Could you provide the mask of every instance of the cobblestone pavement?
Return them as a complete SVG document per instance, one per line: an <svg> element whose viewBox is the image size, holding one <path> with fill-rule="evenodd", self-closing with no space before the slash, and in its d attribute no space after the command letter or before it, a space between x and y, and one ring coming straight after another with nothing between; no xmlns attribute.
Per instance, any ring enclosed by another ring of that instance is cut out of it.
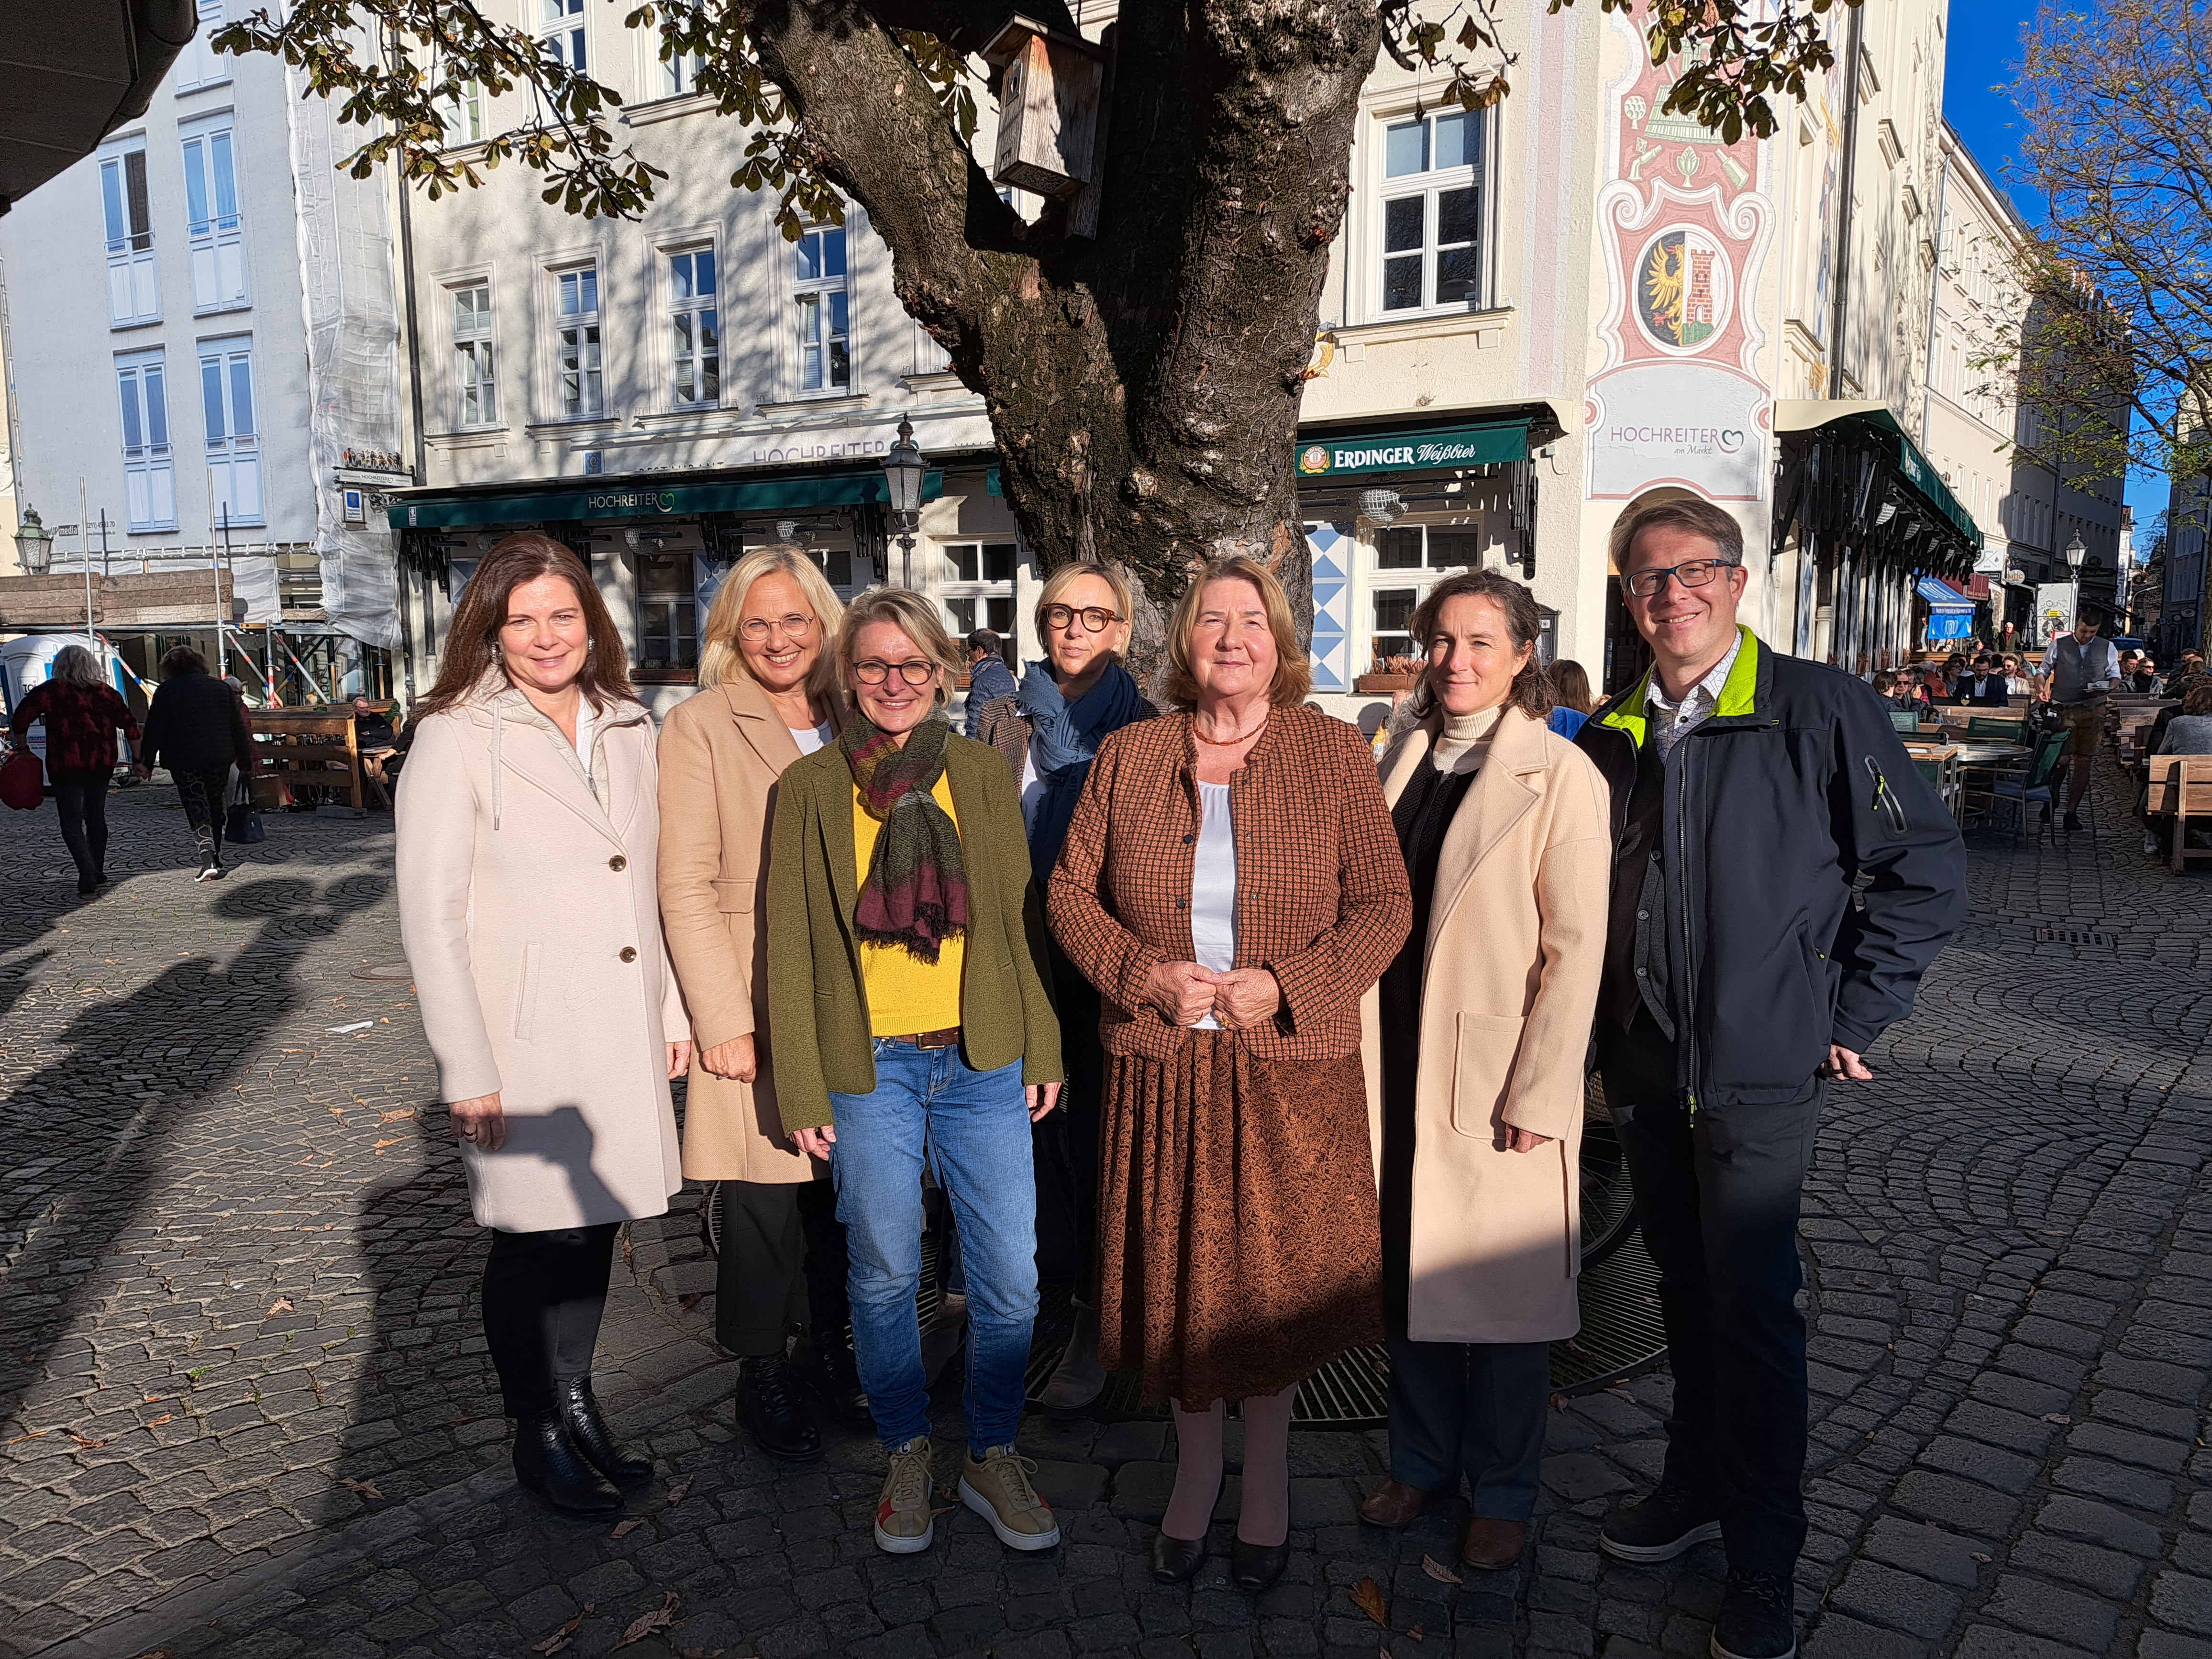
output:
<svg viewBox="0 0 2212 1659"><path fill-rule="evenodd" d="M1219 1553L1194 1589L1153 1587L1144 1553L1171 1473L1167 1430L1143 1422L1025 1431L1067 1540L1042 1557L1012 1558L961 1508L923 1556L884 1557L868 1541L879 1465L869 1436L840 1431L823 1464L798 1473L769 1467L729 1426L732 1369L711 1343L711 1283L691 1207L630 1228L602 1346L601 1397L662 1472L620 1526L553 1519L514 1489L473 1300L483 1251L442 1124L398 944L386 817L271 816L270 837L221 885L195 885L171 792L154 787L115 799L117 886L80 903L47 812L0 823L0 1653L185 1659L605 1654L657 1609L674 1618L622 1649L631 1656L1255 1655L1702 1654L1723 1566L1716 1545L1658 1571L1617 1566L1594 1549L1604 1508L1656 1471L1664 1372L1557 1405L1536 1544L1519 1572L1450 1585L1423 1571L1423 1557L1450 1562L1460 1509L1439 1509L1402 1535L1360 1528L1352 1505L1384 1458L1381 1434L1296 1434L1296 1553L1286 1580L1255 1602L1226 1586ZM1876 1082L1833 1091L1803 1228L1814 1364L1814 1529L1798 1598L1813 1657L2212 1656L2212 1462L2203 1441L2212 1346L2212 1091L2205 952L2212 884L2150 868L2108 793L2102 837L2039 853L1977 838L1972 924L1929 978L1917 1016L1876 1049ZM1352 1598L1363 1577L1385 1598L1387 1633ZM2090 943L2039 940L2043 927L2094 930Z"/></svg>

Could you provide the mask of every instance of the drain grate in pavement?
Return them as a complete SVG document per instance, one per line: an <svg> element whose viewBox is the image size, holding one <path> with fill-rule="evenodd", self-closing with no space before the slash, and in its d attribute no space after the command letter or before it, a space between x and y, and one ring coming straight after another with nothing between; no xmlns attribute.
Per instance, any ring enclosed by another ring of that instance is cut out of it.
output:
<svg viewBox="0 0 2212 1659"><path fill-rule="evenodd" d="M2117 948L2116 937L2105 932L2069 927L2038 927L2033 933L2038 944L2059 944L2071 946Z"/></svg>

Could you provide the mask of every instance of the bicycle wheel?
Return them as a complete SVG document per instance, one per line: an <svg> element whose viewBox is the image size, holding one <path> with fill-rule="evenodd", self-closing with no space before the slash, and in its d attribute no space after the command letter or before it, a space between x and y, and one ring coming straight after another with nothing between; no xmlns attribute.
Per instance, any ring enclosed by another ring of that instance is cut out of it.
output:
<svg viewBox="0 0 2212 1659"><path fill-rule="evenodd" d="M1617 1251L1638 1225L1634 1196L1619 1139L1599 1079L1593 1074L1586 1083L1586 1106L1580 1157L1581 1263L1586 1271Z"/></svg>

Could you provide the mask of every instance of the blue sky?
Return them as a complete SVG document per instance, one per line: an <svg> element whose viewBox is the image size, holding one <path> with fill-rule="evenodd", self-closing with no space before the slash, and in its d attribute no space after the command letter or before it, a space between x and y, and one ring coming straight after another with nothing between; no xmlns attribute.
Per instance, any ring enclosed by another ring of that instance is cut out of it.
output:
<svg viewBox="0 0 2212 1659"><path fill-rule="evenodd" d="M2009 64L2017 58L2021 28L2036 15L2036 0L1950 0L1947 28L1948 52L1945 85L1945 112L1950 123L2000 187L2012 181L2007 165L2013 161L2019 134L2019 117L2001 88L2010 78ZM2146 526L2166 506L2167 480L2161 476L2130 478L2124 498L2134 507L2138 526ZM2032 222L2040 216L2033 193L2017 189L2011 191L2016 210Z"/></svg>

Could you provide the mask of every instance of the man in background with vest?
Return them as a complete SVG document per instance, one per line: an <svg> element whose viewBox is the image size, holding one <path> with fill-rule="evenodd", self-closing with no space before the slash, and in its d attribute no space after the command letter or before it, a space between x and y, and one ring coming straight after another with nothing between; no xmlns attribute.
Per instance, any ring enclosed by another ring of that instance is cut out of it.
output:
<svg viewBox="0 0 2212 1659"><path fill-rule="evenodd" d="M1862 1057L1882 1030L1909 1013L1918 981L1966 913L1964 850L1952 817L1904 750L1884 704L1868 685L1837 670L1773 652L1735 618L1748 582L1736 520L1712 504L1686 499L1649 504L1624 515L1612 543L1626 606L1655 658L1644 678L1598 708L1576 738L1612 786L1616 843L1606 963L1595 1029L1597 1059L1655 1262L1675 1388L1659 1489L1607 1517L1600 1547L1620 1560L1656 1564L1721 1536L1729 1571L1711 1650L1716 1659L1784 1659L1796 1652L1792 1575L1808 1530L1802 1488L1808 1417L1804 1317L1796 1307L1800 1192L1827 1081L1871 1078Z"/></svg>
<svg viewBox="0 0 2212 1659"><path fill-rule="evenodd" d="M2100 637L2096 620L2085 615L2078 617L2072 632L2054 637L2045 654L2037 680L2039 693L2051 703L2069 734L2065 753L2071 763L2063 828L2069 834L2083 829L2077 811L2087 794L2093 763L2101 740L2107 696L2119 680L2117 649L2110 640Z"/></svg>

